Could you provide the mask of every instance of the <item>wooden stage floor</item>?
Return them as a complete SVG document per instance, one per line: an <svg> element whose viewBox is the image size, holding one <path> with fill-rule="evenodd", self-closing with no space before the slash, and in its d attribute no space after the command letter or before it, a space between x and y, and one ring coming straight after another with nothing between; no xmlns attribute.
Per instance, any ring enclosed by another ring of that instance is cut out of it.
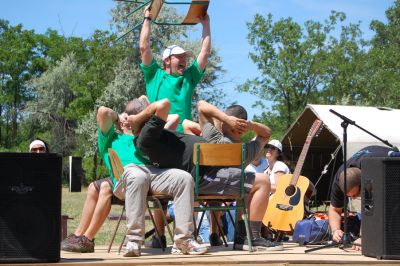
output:
<svg viewBox="0 0 400 266"><path fill-rule="evenodd" d="M363 256L361 252L350 250L344 250L337 248L328 248L308 253L304 253L305 247L301 247L296 244L290 243L284 243L284 251L266 252L255 252L251 253L244 251L234 251L231 246L227 248L223 247L212 247L209 254L196 256L190 255L170 255L171 247L167 248L165 252L159 249L154 249L146 248L142 249L142 256L135 258L125 258L121 254L117 254L117 246L114 246L111 252L107 254L107 248L103 246L96 247L95 253L80 254L65 252L61 252L61 261L55 265L110 265L114 266L125 265L206 265L210 266L215 265L297 265L316 265L320 264L327 265L341 264L352 265L359 265L363 264L374 265L382 264L389 265L400 265L400 260L378 260L374 258ZM42 263L36 263L35 266L46 265L50 265Z"/></svg>

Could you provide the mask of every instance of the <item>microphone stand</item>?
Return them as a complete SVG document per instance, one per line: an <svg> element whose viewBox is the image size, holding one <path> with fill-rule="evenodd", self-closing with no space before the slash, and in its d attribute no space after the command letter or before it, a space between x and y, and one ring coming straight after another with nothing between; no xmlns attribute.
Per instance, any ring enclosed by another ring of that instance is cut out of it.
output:
<svg viewBox="0 0 400 266"><path fill-rule="evenodd" d="M343 120L341 124L343 131L343 160L344 182L344 192L343 190L344 202L343 212L344 216L344 223L342 240L339 242L331 241L333 242L324 246L308 249L304 251L307 253L321 249L337 246L342 249L347 248L352 246L347 224L348 218L348 210L347 206L348 202L347 191L347 167L346 163L347 159L347 128L349 124L353 125L367 133L392 148L396 151L398 151L397 147L394 146L386 140L384 140L363 128L357 125L355 121L351 120L345 116L340 114L332 109L329 110L329 111Z"/></svg>

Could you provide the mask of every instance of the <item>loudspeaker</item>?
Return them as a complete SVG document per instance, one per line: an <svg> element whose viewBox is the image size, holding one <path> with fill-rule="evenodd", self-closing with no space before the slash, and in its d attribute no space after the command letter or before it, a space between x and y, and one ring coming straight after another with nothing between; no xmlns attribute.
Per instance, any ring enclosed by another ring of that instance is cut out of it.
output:
<svg viewBox="0 0 400 266"><path fill-rule="evenodd" d="M77 157L69 156L69 168L70 172L69 176L70 186L69 185L70 192L81 192L81 182L83 178L82 162L82 158L81 157Z"/></svg>
<svg viewBox="0 0 400 266"><path fill-rule="evenodd" d="M20 153L0 153L0 263L21 262L56 262L60 260L60 238L61 196L62 156L48 153L44 154Z"/></svg>
<svg viewBox="0 0 400 266"><path fill-rule="evenodd" d="M362 201L362 254L366 256L375 257L379 259L400 259L400 158L394 158L384 157L374 158L370 157L363 160L361 165L362 173L361 191Z"/></svg>

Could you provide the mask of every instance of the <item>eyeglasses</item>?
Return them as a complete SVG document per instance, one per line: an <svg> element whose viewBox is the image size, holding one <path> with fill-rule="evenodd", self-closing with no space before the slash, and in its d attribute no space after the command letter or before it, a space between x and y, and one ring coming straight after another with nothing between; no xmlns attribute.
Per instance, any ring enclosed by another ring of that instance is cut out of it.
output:
<svg viewBox="0 0 400 266"><path fill-rule="evenodd" d="M37 147L35 148L34 146L31 150L32 153L37 152L44 152L46 150L45 147Z"/></svg>
<svg viewBox="0 0 400 266"><path fill-rule="evenodd" d="M279 150L275 147L270 145L265 147L267 149L275 150Z"/></svg>

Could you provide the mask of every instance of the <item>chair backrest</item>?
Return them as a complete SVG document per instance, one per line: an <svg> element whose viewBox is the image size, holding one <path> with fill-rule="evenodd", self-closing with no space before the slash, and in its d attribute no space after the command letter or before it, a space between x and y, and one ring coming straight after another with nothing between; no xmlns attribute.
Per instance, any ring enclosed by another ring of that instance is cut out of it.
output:
<svg viewBox="0 0 400 266"><path fill-rule="evenodd" d="M220 144L200 143L196 143L194 147L193 162L195 165L197 164L205 166L240 166L242 163L242 143L226 144Z"/></svg>
<svg viewBox="0 0 400 266"><path fill-rule="evenodd" d="M245 145L242 143L222 144L200 143L195 143L193 151L193 162L196 169L196 173L195 196L198 197L198 185L200 176L200 166L216 166L235 167L239 167L241 171L240 194L242 198L244 195L244 168L245 170L244 159Z"/></svg>
<svg viewBox="0 0 400 266"><path fill-rule="evenodd" d="M109 148L108 151L109 160L110 162L113 174L117 181L119 181L122 176L122 174L124 170L120 159L117 153L111 148Z"/></svg>

